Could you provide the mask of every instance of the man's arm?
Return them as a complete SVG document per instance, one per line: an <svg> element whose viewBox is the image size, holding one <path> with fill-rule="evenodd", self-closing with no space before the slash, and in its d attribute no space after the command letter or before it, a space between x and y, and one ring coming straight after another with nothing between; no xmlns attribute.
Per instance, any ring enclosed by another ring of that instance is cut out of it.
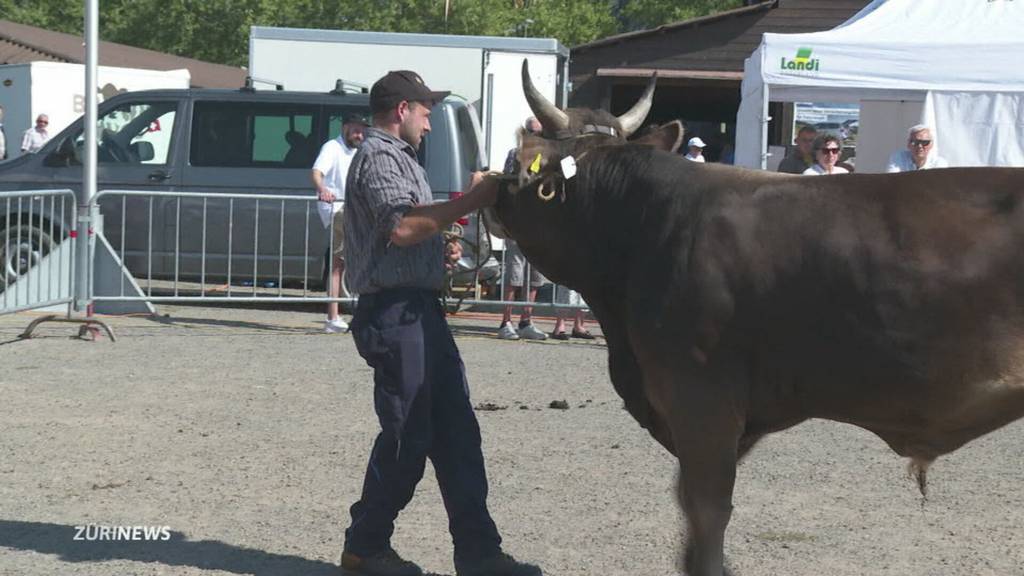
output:
<svg viewBox="0 0 1024 576"><path fill-rule="evenodd" d="M497 178L484 178L482 173L474 173L470 181L467 192L461 197L444 202L414 207L406 212L391 233L389 238L392 244L403 247L416 244L444 230L459 218L468 213L493 204L497 199L498 182Z"/></svg>
<svg viewBox="0 0 1024 576"><path fill-rule="evenodd" d="M325 202L333 202L335 198L334 194L328 189L324 183L324 175L336 164L336 155L332 145L333 140L330 140L322 145L311 171L311 180L317 192L319 200Z"/></svg>
<svg viewBox="0 0 1024 576"><path fill-rule="evenodd" d="M21 149L22 153L28 152L31 146L31 129L30 129L24 133Z"/></svg>
<svg viewBox="0 0 1024 576"><path fill-rule="evenodd" d="M334 194L325 186L323 180L324 176L322 172L316 168L311 169L311 179L317 192L319 200L325 202L333 202L335 198Z"/></svg>

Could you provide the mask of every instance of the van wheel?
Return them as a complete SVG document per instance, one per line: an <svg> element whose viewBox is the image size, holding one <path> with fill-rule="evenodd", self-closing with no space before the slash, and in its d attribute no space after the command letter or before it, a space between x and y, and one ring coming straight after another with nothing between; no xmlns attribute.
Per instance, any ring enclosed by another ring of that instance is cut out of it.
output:
<svg viewBox="0 0 1024 576"><path fill-rule="evenodd" d="M10 229L0 230L0 265L2 269L0 276L0 290L4 289L8 284L12 283L34 266L53 250L55 244L49 234L36 223L14 223Z"/></svg>

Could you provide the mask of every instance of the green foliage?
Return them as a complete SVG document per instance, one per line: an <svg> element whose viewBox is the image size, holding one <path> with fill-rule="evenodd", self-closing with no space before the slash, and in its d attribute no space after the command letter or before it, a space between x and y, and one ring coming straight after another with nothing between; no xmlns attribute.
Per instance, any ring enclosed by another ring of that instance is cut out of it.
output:
<svg viewBox="0 0 1024 576"><path fill-rule="evenodd" d="M73 33L81 30L84 18L84 2L64 0L0 0L0 18L16 22L62 32Z"/></svg>
<svg viewBox="0 0 1024 576"><path fill-rule="evenodd" d="M502 36L554 37L568 47L638 27L649 27L740 6L742 0L449 0L447 18L445 0L100 0L100 37L105 40L231 65L243 65L247 62L249 28L253 25L327 29ZM0 0L0 15L5 19L68 33L82 33L84 0Z"/></svg>

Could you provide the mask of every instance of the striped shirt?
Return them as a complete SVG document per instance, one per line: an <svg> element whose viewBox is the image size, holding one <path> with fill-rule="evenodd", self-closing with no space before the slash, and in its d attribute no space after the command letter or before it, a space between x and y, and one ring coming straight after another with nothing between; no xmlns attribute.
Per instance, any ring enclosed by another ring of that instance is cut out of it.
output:
<svg viewBox="0 0 1024 576"><path fill-rule="evenodd" d="M412 246L400 247L390 243L390 236L406 213L416 206L430 204L433 200L425 170L418 164L416 152L410 144L376 128L369 128L349 169L346 184L346 206L343 213L346 257L346 280L349 288L359 294L368 294L401 287L440 290L444 281L443 242L440 233Z"/></svg>

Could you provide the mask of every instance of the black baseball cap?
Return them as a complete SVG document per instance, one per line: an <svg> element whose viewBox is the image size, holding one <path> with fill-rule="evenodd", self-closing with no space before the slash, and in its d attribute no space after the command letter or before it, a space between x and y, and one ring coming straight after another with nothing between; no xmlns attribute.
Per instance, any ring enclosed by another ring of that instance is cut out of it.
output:
<svg viewBox="0 0 1024 576"><path fill-rule="evenodd" d="M360 113L354 112L348 112L343 117L343 124L351 124L355 123L362 124L368 126L370 125L370 123L365 115Z"/></svg>
<svg viewBox="0 0 1024 576"><path fill-rule="evenodd" d="M370 102L371 110L375 113L389 110L402 101L439 102L449 95L451 91L432 91L426 85L420 75L415 72L407 70L390 71L374 83L370 92Z"/></svg>

